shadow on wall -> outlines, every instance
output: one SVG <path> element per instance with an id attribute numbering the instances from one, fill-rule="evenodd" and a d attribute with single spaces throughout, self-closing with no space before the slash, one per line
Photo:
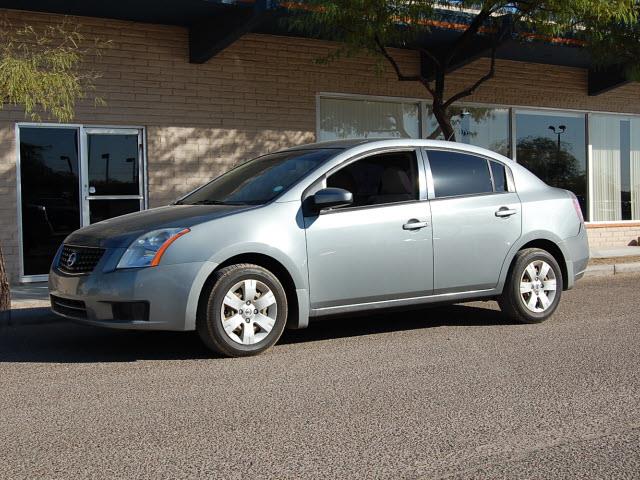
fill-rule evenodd
<path id="1" fill-rule="evenodd" d="M 150 206 L 153 207 L 167 204 L 225 172 L 240 163 L 255 157 L 293 146 L 314 142 L 315 138 L 314 132 L 302 131 L 254 130 L 230 129 L 211 129 L 195 127 L 156 127 L 152 126 L 147 128 L 147 150 Z"/>

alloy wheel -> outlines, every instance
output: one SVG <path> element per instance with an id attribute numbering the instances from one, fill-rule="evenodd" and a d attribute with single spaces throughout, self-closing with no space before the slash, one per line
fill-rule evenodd
<path id="1" fill-rule="evenodd" d="M 276 298 L 271 290 L 266 284 L 254 279 L 245 279 L 235 284 L 225 295 L 221 309 L 222 326 L 227 336 L 235 342 L 244 345 L 254 345 L 265 339 L 274 327 L 277 316 L 277 303 Z"/>
<path id="2" fill-rule="evenodd" d="M 525 268 L 520 280 L 520 294 L 523 302 L 527 309 L 535 313 L 543 313 L 552 306 L 556 295 L 557 285 L 555 272 L 548 263 L 542 260 L 534 260 Z"/>

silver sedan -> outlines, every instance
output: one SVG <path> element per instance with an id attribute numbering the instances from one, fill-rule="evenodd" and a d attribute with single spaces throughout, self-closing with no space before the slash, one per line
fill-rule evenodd
<path id="1" fill-rule="evenodd" d="M 579 203 L 571 192 L 548 186 L 523 167 L 497 153 L 457 143 L 422 140 L 359 140 L 310 144 L 266 155 L 242 164 L 168 206 L 107 220 L 73 232 L 63 243 L 52 262 L 49 284 L 53 311 L 65 317 L 100 326 L 131 329 L 196 330 L 208 348 L 227 356 L 257 355 L 276 343 L 285 328 L 305 328 L 312 318 L 363 311 L 480 299 L 496 299 L 507 316 L 522 322 L 542 322 L 554 313 L 563 292 L 584 274 L 589 255 L 586 232 Z"/>

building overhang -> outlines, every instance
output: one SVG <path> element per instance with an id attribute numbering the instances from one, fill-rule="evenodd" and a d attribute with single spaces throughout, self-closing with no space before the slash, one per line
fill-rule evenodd
<path id="1" fill-rule="evenodd" d="M 232 44 L 243 35 L 250 32 L 303 37 L 303 33 L 289 30 L 280 20 L 289 10 L 279 6 L 277 0 L 182 0 L 178 2 L 171 0 L 111 0 L 106 2 L 99 0 L 0 0 L 0 8 L 122 20 L 136 22 L 182 26 L 189 30 L 189 59 L 191 63 L 204 63 Z M 501 35 L 496 48 L 496 58 L 516 61 L 588 69 L 588 95 L 598 95 L 628 83 L 619 66 L 602 69 L 595 68 L 588 52 L 577 40 L 540 38 L 520 34 L 519 38 L 512 35 Z M 422 40 L 426 46 L 435 47 L 450 44 L 465 26 L 464 15 L 458 15 L 459 22 L 438 22 Z M 488 57 L 491 53 L 493 45 L 487 34 L 478 34 L 467 49 L 459 53 L 452 63 L 450 71 L 454 71 L 479 58 Z M 421 63 L 422 75 L 432 79 L 432 66 L 422 54 Z M 329 39 L 326 35 L 316 37 Z"/>

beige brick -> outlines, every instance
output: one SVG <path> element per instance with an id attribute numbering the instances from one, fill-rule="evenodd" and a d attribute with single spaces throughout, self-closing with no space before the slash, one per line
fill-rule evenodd
<path id="1" fill-rule="evenodd" d="M 97 82 L 97 93 L 107 101 L 107 107 L 95 107 L 90 98 L 79 103 L 74 123 L 122 125 L 138 125 L 146 127 L 151 206 L 164 204 L 245 158 L 261 153 L 315 140 L 316 96 L 319 92 L 331 92 L 429 99 L 427 91 L 419 84 L 398 82 L 389 68 L 380 75 L 373 74 L 374 61 L 367 57 L 344 58 L 328 66 L 318 65 L 313 61 L 336 49 L 336 44 L 316 40 L 253 34 L 247 35 L 201 66 L 188 64 L 188 33 L 186 28 L 83 17 L 77 20 L 87 34 L 96 34 L 113 43 L 98 59 L 89 59 L 86 65 L 104 74 Z M 496 77 L 480 88 L 468 101 L 484 103 L 640 113 L 640 84 L 631 84 L 596 97 L 586 95 L 587 75 L 583 69 L 531 64 L 499 60 Z M 0 243 L 5 249 L 12 278 L 17 279 L 18 259 L 14 122 L 25 120 L 21 109 L 6 106 L 0 113 L 0 199 L 4 208 L 0 208 Z M 640 228 L 632 229 L 589 229 L 590 245 L 626 244 L 640 235 Z M 450 94 L 472 83 L 488 69 L 488 60 L 481 59 L 466 66 L 451 76 L 448 88 Z M 16 25 L 23 23 L 42 26 L 61 20 L 61 16 L 0 9 Z M 415 73 L 419 67 L 419 54 L 410 51 L 392 50 L 405 74 Z"/>

